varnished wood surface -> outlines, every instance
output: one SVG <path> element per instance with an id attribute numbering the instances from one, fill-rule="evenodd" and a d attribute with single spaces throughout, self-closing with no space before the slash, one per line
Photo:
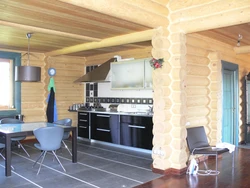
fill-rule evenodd
<path id="1" fill-rule="evenodd" d="M 135 187 L 138 188 L 214 188 L 218 187 L 229 188 L 246 188 L 250 187 L 250 149 L 241 148 L 237 148 L 235 152 L 234 168 L 232 168 L 232 154 L 228 153 L 223 154 L 222 158 L 218 159 L 218 169 L 221 173 L 217 176 L 188 175 L 184 174 L 180 176 L 174 176 L 168 175 Z M 215 169 L 215 159 L 209 159 L 207 163 L 210 169 Z M 199 164 L 199 169 L 204 169 L 203 164 Z"/>
<path id="2" fill-rule="evenodd" d="M 228 3 L 231 5 L 226 7 L 227 1 L 214 1 L 210 0 L 202 1 L 185 1 L 149 0 L 122 0 L 118 1 L 110 0 L 95 1 L 63 0 L 56 0 L 52 1 L 48 0 L 1 0 L 0 8 L 1 12 L 0 19 L 0 48 L 10 50 L 23 51 L 27 51 L 27 42 L 26 33 L 34 33 L 30 42 L 30 52 L 46 53 L 61 49 L 64 49 L 63 53 L 72 56 L 88 57 L 98 54 L 104 54 L 121 51 L 146 48 L 151 46 L 151 39 L 144 39 L 144 41 L 131 42 L 128 44 L 118 44 L 115 46 L 104 46 L 89 50 L 78 49 L 74 52 L 67 52 L 67 48 L 81 44 L 88 46 L 90 42 L 99 42 L 105 39 L 112 38 L 156 28 L 161 25 L 165 27 L 169 24 L 167 17 L 169 14 L 168 5 L 171 10 L 176 12 L 171 14 L 171 21 L 178 23 L 181 19 L 186 23 L 182 23 L 191 30 L 199 25 L 205 24 L 194 31 L 202 31 L 200 34 L 207 36 L 234 46 L 236 46 L 238 34 L 242 34 L 243 38 L 241 42 L 241 46 L 250 45 L 249 25 L 246 20 L 248 17 L 245 12 L 248 10 L 248 2 L 244 1 L 241 3 Z M 217 28 L 223 25 L 228 27 L 207 30 L 205 29 L 208 24 L 217 24 Z M 199 21 L 212 14 L 211 20 Z M 223 15 L 229 14 L 219 21 L 217 15 Z M 223 5 L 224 9 L 217 9 L 214 7 L 222 7 Z M 239 15 L 246 19 L 240 19 Z M 122 36 L 118 41 L 122 40 Z M 241 25 L 237 24 L 245 23 Z"/>

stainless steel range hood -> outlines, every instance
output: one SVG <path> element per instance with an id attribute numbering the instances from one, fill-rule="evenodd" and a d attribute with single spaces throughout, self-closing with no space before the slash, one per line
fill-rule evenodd
<path id="1" fill-rule="evenodd" d="M 109 80 L 110 75 L 109 74 L 110 70 L 110 66 L 111 62 L 114 62 L 118 60 L 115 58 L 111 58 L 111 59 L 102 64 L 90 72 L 87 73 L 78 79 L 74 81 L 74 83 L 85 82 L 110 82 L 110 78 Z"/>

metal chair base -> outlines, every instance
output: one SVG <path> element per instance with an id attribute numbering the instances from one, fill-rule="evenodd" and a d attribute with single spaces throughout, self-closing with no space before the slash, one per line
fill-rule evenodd
<path id="1" fill-rule="evenodd" d="M 38 170 L 37 175 L 40 173 L 41 167 L 43 163 L 45 157 L 47 153 L 47 151 L 42 151 L 42 152 L 38 158 L 33 165 L 33 168 L 35 166 L 42 156 L 42 159 L 40 163 L 39 169 Z M 56 154 L 55 151 L 52 151 L 52 152 L 54 156 L 57 160 L 60 165 L 65 172 L 66 172 L 65 168 L 64 168 Z"/>
<path id="2" fill-rule="evenodd" d="M 71 156 L 72 156 L 72 154 L 68 148 L 68 147 L 64 141 L 62 139 L 62 143 L 63 143 L 65 148 L 67 149 Z"/>

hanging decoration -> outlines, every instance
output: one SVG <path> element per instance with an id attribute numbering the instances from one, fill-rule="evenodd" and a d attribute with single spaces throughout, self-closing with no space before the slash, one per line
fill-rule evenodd
<path id="1" fill-rule="evenodd" d="M 163 58 L 157 59 L 154 58 L 150 60 L 150 63 L 151 67 L 155 68 L 153 69 L 162 68 L 164 60 Z"/>

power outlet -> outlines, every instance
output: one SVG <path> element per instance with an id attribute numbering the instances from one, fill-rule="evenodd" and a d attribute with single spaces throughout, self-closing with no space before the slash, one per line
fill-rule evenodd
<path id="1" fill-rule="evenodd" d="M 132 104 L 131 107 L 132 108 L 136 108 L 136 105 Z"/>

